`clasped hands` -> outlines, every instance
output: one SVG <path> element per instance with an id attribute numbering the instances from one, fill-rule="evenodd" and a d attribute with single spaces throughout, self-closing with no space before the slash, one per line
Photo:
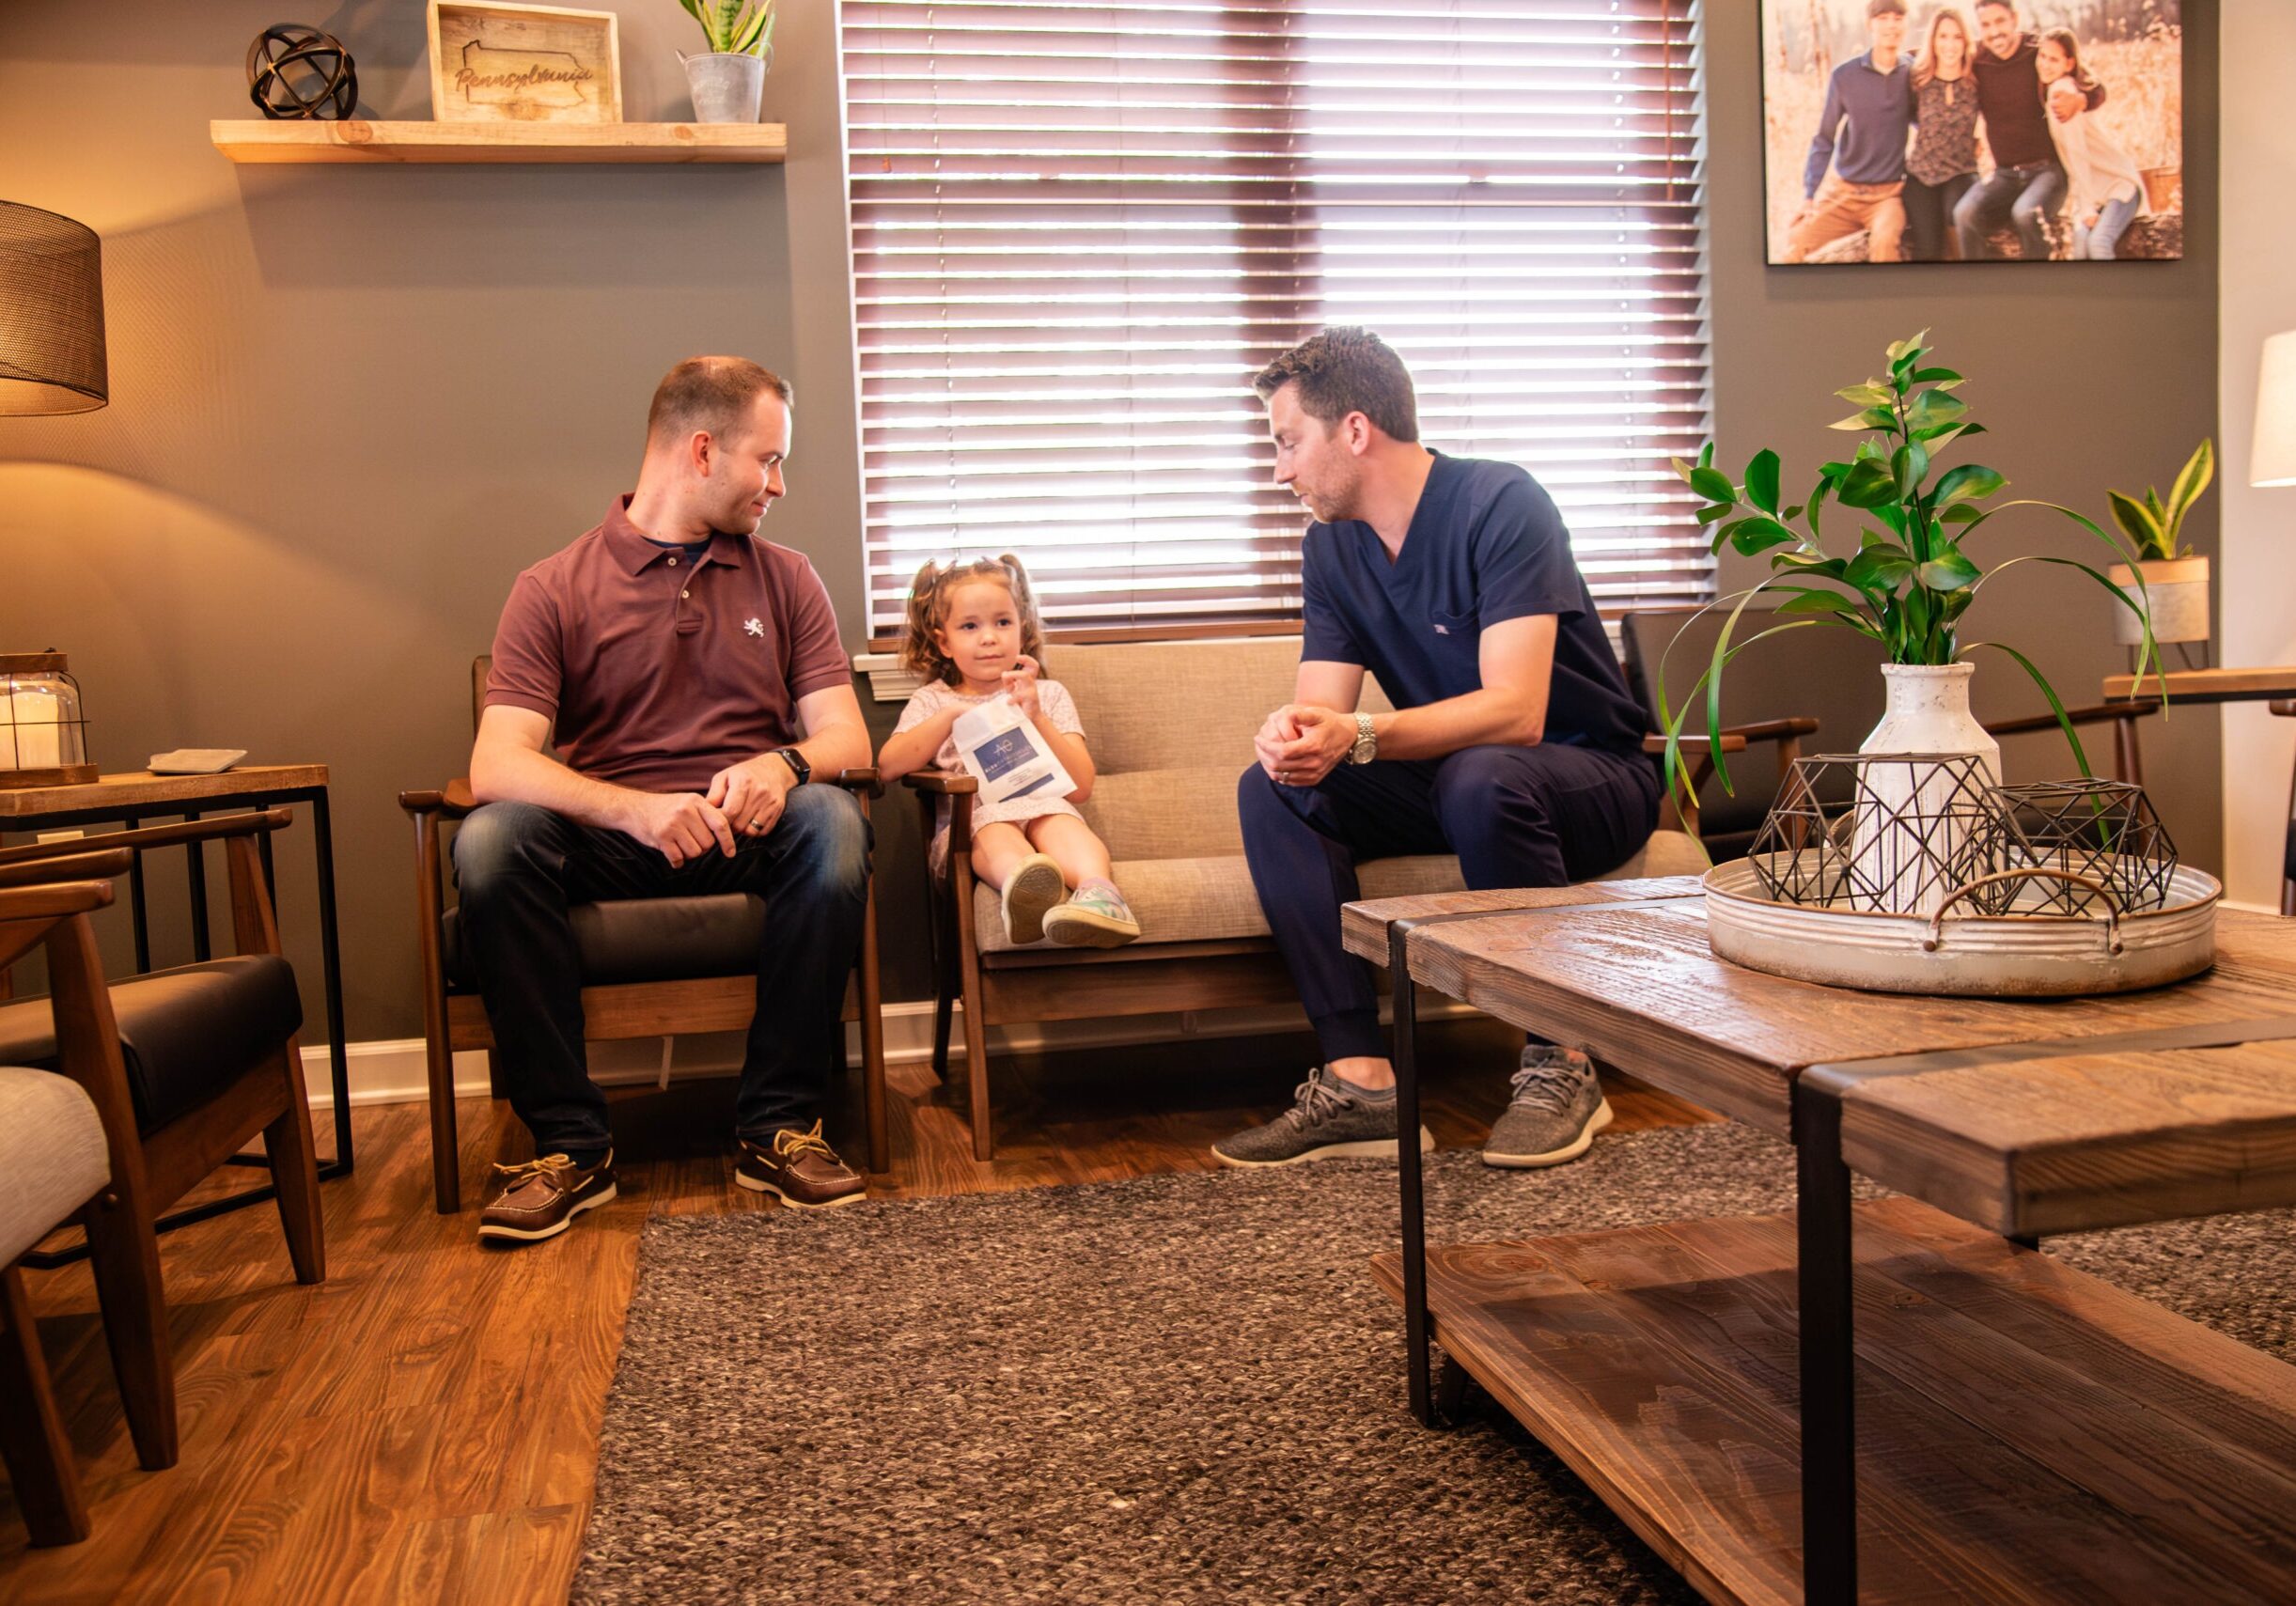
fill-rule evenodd
<path id="1" fill-rule="evenodd" d="M 1273 779 L 1287 786 L 1310 787 L 1320 784 L 1351 751 L 1358 732 L 1355 715 L 1318 705 L 1293 703 L 1270 714 L 1254 740 L 1260 767 Z"/>
<path id="2" fill-rule="evenodd" d="M 713 775 L 705 793 L 637 793 L 628 834 L 663 853 L 674 869 L 715 849 L 729 858 L 734 855 L 741 837 L 761 837 L 771 832 L 782 815 L 789 792 L 799 783 L 789 763 L 769 752 L 727 767 Z"/>

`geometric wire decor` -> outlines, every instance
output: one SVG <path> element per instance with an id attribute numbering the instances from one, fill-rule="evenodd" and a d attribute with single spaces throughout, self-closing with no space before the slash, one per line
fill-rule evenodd
<path id="1" fill-rule="evenodd" d="M 2102 884 L 2115 906 L 2124 914 L 2155 910 L 2166 904 L 2178 851 L 2141 787 L 2129 783 L 2084 778 L 2000 787 L 1995 794 L 2000 805 L 1990 832 L 1987 853 L 1995 870 L 2037 869 L 2053 874 L 1995 883 L 1976 895 L 1984 912 L 2078 915 L 2104 912 L 2098 892 L 2069 876 Z"/>
<path id="2" fill-rule="evenodd" d="M 1993 867 L 1988 854 L 1998 834 L 2000 808 L 1990 773 L 1976 755 L 1864 754 L 1821 756 L 1795 760 L 1749 854 L 1757 880 L 1772 900 L 1802 906 L 1927 914 Z M 1847 807 L 1824 799 L 1849 796 Z"/>

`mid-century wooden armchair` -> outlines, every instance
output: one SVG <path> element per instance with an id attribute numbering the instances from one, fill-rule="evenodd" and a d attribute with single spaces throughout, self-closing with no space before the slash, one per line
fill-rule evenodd
<path id="1" fill-rule="evenodd" d="M 583 964 L 585 1028 L 589 1040 L 603 1041 L 746 1029 L 756 1009 L 756 954 L 770 914 L 761 898 L 740 893 L 670 900 L 613 900 L 581 906 L 574 913 L 575 935 Z M 494 1045 L 484 1005 L 457 942 L 455 911 L 446 905 L 445 865 L 451 827 L 478 806 L 465 779 L 441 789 L 401 792 L 399 802 L 414 824 L 418 931 L 436 1208 L 442 1214 L 458 1211 L 461 1199 L 452 1059 L 456 1051 L 491 1051 Z M 860 1022 L 868 1167 L 881 1173 L 890 1165 L 875 892 L 872 877 L 859 953 L 841 1019 Z M 857 768 L 821 778 L 852 792 L 867 813 L 882 791 L 875 768 Z M 680 928 L 677 974 L 664 976 L 656 914 L 675 902 Z M 480 709 L 489 660 L 480 656 L 471 671 L 474 730 Z M 841 1042 L 836 1065 L 844 1069 Z"/>
<path id="2" fill-rule="evenodd" d="M 2292 779 L 2288 812 L 2284 842 L 2283 884 L 2279 912 L 2284 916 L 2296 916 L 2296 779 Z M 2287 718 L 2296 718 L 2296 699 L 2273 699 L 2268 705 L 2272 715 Z"/>
<path id="3" fill-rule="evenodd" d="M 160 1214 L 260 1133 L 297 1282 L 320 1283 L 326 1268 L 315 1154 L 300 1047 L 301 1004 L 293 972 L 283 955 L 258 846 L 260 837 L 291 822 L 286 808 L 0 850 L 0 966 L 45 944 L 52 993 L 0 1005 L 0 1065 L 56 1071 L 80 1085 L 102 1122 L 109 1180 L 81 1212 L 132 1438 L 146 1469 L 173 1466 L 180 1449 L 154 1225 Z M 236 955 L 105 982 L 88 913 L 111 901 L 110 878 L 128 872 L 132 850 L 224 842 Z M 30 1343 L 12 1293 L 9 1327 L 19 1352 Z M 71 1526 L 67 1499 L 42 1514 Z"/>

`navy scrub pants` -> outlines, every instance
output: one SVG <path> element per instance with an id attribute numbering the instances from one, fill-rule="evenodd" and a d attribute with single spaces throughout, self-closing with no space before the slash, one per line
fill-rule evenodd
<path id="1" fill-rule="evenodd" d="M 1559 745 L 1471 747 L 1436 760 L 1342 764 L 1312 788 L 1279 784 L 1256 764 L 1240 778 L 1239 810 L 1245 852 L 1258 898 L 1327 1060 L 1386 1056 L 1371 967 L 1345 953 L 1340 937 L 1340 906 L 1360 897 L 1356 865 L 1383 857 L 1456 853 L 1469 889 L 1557 886 L 1600 876 L 1631 859 L 1655 830 L 1661 789 L 1657 768 L 1648 756 Z"/>

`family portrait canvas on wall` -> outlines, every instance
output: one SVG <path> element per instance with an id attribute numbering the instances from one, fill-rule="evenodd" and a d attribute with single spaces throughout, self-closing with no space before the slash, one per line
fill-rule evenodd
<path id="1" fill-rule="evenodd" d="M 1913 261 L 2169 259 L 2182 257 L 2181 0 L 1761 0 L 1768 260 L 1776 265 Z"/>

